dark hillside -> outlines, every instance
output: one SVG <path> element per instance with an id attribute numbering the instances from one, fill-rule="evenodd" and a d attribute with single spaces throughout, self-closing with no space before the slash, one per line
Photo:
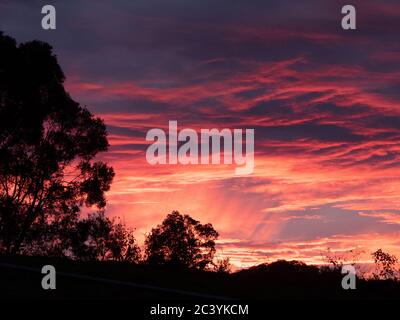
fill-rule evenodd
<path id="1" fill-rule="evenodd" d="M 1 294 L 2 298 L 75 299 L 158 299 L 249 299 L 253 300 L 300 299 L 353 299 L 366 298 L 375 299 L 388 298 L 397 299 L 400 295 L 400 283 L 392 281 L 367 281 L 358 279 L 356 290 L 342 290 L 341 285 L 342 275 L 337 272 L 321 269 L 298 262 L 278 261 L 274 263 L 261 265 L 230 274 L 222 274 L 204 271 L 171 268 L 158 266 L 136 265 L 114 262 L 78 262 L 65 259 L 57 259 L 37 257 L 26 257 L 18 256 L 10 258 L 4 257 L 0 258 L 0 271 Z M 40 271 L 42 266 L 48 264 L 53 265 L 57 271 L 57 290 L 42 290 L 41 285 L 42 275 Z"/>

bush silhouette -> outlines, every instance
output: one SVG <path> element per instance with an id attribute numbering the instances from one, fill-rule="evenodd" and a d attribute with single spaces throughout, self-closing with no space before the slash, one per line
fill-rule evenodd
<path id="1" fill-rule="evenodd" d="M 114 219 L 112 220 L 105 216 L 101 211 L 100 213 L 89 215 L 89 217 L 78 222 L 70 237 L 71 241 L 71 249 L 74 258 L 85 261 L 96 260 L 102 261 L 107 260 L 123 261 L 137 263 L 140 261 L 140 250 L 133 236 L 133 232 L 120 223 L 116 223 Z"/>
<path id="2" fill-rule="evenodd" d="M 216 232 L 211 224 L 202 224 L 187 215 L 181 215 L 178 211 L 174 211 L 166 217 L 162 224 L 152 229 L 145 241 L 147 262 L 151 264 L 164 264 L 204 270 L 212 265 L 215 252 L 215 241 L 218 237 L 218 233 Z"/>
<path id="3" fill-rule="evenodd" d="M 380 279 L 384 280 L 393 279 L 397 279 L 398 275 L 398 260 L 396 256 L 390 254 L 385 252 L 381 249 L 378 249 L 371 254 L 374 259 L 375 267 L 375 271 L 373 275 L 375 279 Z"/>

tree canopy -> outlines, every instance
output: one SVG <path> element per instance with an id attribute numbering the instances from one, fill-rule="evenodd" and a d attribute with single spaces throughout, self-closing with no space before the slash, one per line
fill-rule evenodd
<path id="1" fill-rule="evenodd" d="M 97 154 L 108 149 L 106 126 L 101 119 L 95 117 L 85 108 L 71 98 L 64 88 L 64 75 L 50 45 L 39 41 L 33 41 L 18 45 L 15 40 L 0 33 L 0 251 L 14 254 L 38 245 L 60 242 L 61 232 L 75 224 L 82 206 L 94 206 L 101 210 L 106 204 L 105 192 L 109 190 L 114 176 L 114 170 L 103 162 L 94 160 Z"/>
<path id="2" fill-rule="evenodd" d="M 152 229 L 145 241 L 147 262 L 151 264 L 165 264 L 200 269 L 205 269 L 212 265 L 215 252 L 215 241 L 219 236 L 217 232 L 211 224 L 203 224 L 187 215 L 181 215 L 178 211 L 174 211 L 166 216 L 162 224 Z"/>
<path id="3" fill-rule="evenodd" d="M 72 231 L 69 238 L 71 250 L 74 258 L 85 261 L 96 260 L 102 261 L 109 260 L 122 261 L 136 263 L 141 260 L 141 255 L 140 250 L 133 235 L 133 231 L 129 229 L 122 223 L 118 223 L 113 219 L 106 217 L 101 211 L 100 213 L 92 214 L 86 218 L 80 220 Z"/>

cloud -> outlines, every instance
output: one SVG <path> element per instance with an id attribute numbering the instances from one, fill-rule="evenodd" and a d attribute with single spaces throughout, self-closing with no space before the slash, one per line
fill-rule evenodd
<path id="1" fill-rule="evenodd" d="M 108 214 L 123 216 L 127 223 L 137 228 L 140 239 L 170 211 L 177 209 L 203 222 L 212 222 L 221 235 L 223 253 L 232 256 L 235 263 L 242 266 L 279 258 L 298 259 L 308 262 L 321 262 L 320 253 L 328 247 L 344 251 L 359 245 L 368 249 L 380 247 L 398 250 L 398 196 L 400 137 L 400 122 L 399 5 L 397 0 L 388 0 L 377 2 L 353 1 L 358 10 L 358 28 L 353 34 L 340 29 L 340 5 L 335 1 L 268 1 L 234 2 L 226 0 L 179 1 L 143 0 L 95 1 L 53 1 L 57 9 L 58 26 L 55 32 L 46 32 L 39 27 L 40 11 L 36 9 L 42 1 L 18 1 L 0 2 L 0 28 L 21 42 L 36 39 L 51 42 L 67 77 L 66 86 L 72 97 L 106 120 L 111 149 L 98 157 L 114 166 L 117 175 L 109 195 Z M 151 166 L 145 161 L 145 133 L 151 128 L 167 128 L 169 120 L 178 120 L 178 128 L 256 128 L 256 167 L 253 175 L 245 178 L 232 176 L 233 170 L 230 166 Z"/>

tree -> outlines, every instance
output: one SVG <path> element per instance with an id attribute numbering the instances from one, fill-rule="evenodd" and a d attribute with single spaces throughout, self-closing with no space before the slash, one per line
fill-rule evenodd
<path id="1" fill-rule="evenodd" d="M 141 255 L 141 251 L 139 247 L 133 234 L 133 230 L 127 227 L 121 223 L 117 223 L 113 222 L 113 226 L 108 245 L 110 251 L 110 255 L 113 260 L 134 263 L 139 263 L 142 259 Z"/>
<path id="2" fill-rule="evenodd" d="M 215 252 L 215 241 L 219 236 L 211 224 L 202 224 L 187 215 L 181 215 L 178 211 L 174 211 L 166 216 L 162 224 L 152 229 L 150 233 L 146 238 L 145 242 L 147 262 L 151 264 L 165 264 L 199 269 L 203 270 L 212 265 Z"/>
<path id="3" fill-rule="evenodd" d="M 332 251 L 328 247 L 326 252 L 323 256 L 324 261 L 328 263 L 328 265 L 322 266 L 320 267 L 326 271 L 330 270 L 336 272 L 341 272 L 342 268 L 346 265 L 350 265 L 354 267 L 357 271 L 357 278 L 364 278 L 367 272 L 366 273 L 365 267 L 360 261 L 362 257 L 366 252 L 366 251 L 360 248 L 353 249 L 345 251 L 342 250 L 338 251 Z"/>
<path id="4" fill-rule="evenodd" d="M 102 261 L 107 260 L 125 261 L 135 263 L 139 262 L 141 258 L 140 254 L 140 250 L 133 235 L 133 231 L 121 223 L 116 223 L 114 219 L 110 219 L 105 216 L 103 212 L 89 215 L 87 218 L 80 220 L 77 224 L 70 237 L 71 241 L 70 246 L 71 246 L 72 256 L 76 259 L 85 261 L 96 260 Z"/>
<path id="5" fill-rule="evenodd" d="M 0 251 L 10 254 L 25 252 L 42 244 L 59 252 L 63 251 L 56 243 L 62 243 L 60 232 L 67 227 L 73 226 L 83 205 L 94 206 L 100 209 L 106 206 L 105 192 L 109 190 L 114 174 L 113 169 L 102 162 L 93 161 L 96 155 L 108 149 L 106 128 L 102 120 L 93 116 L 88 110 L 72 99 L 64 89 L 64 76 L 50 45 L 37 41 L 17 45 L 14 39 L 0 33 Z"/>
<path id="6" fill-rule="evenodd" d="M 214 263 L 214 271 L 218 273 L 224 274 L 228 274 L 231 273 L 232 269 L 232 265 L 231 265 L 229 257 L 225 258 L 219 259 Z"/>
<path id="7" fill-rule="evenodd" d="M 374 278 L 379 279 L 387 280 L 388 279 L 396 279 L 397 277 L 397 266 L 398 260 L 395 256 L 388 253 L 386 253 L 380 249 L 372 253 L 372 257 L 374 258 L 375 266 L 376 270 L 374 274 Z"/>

